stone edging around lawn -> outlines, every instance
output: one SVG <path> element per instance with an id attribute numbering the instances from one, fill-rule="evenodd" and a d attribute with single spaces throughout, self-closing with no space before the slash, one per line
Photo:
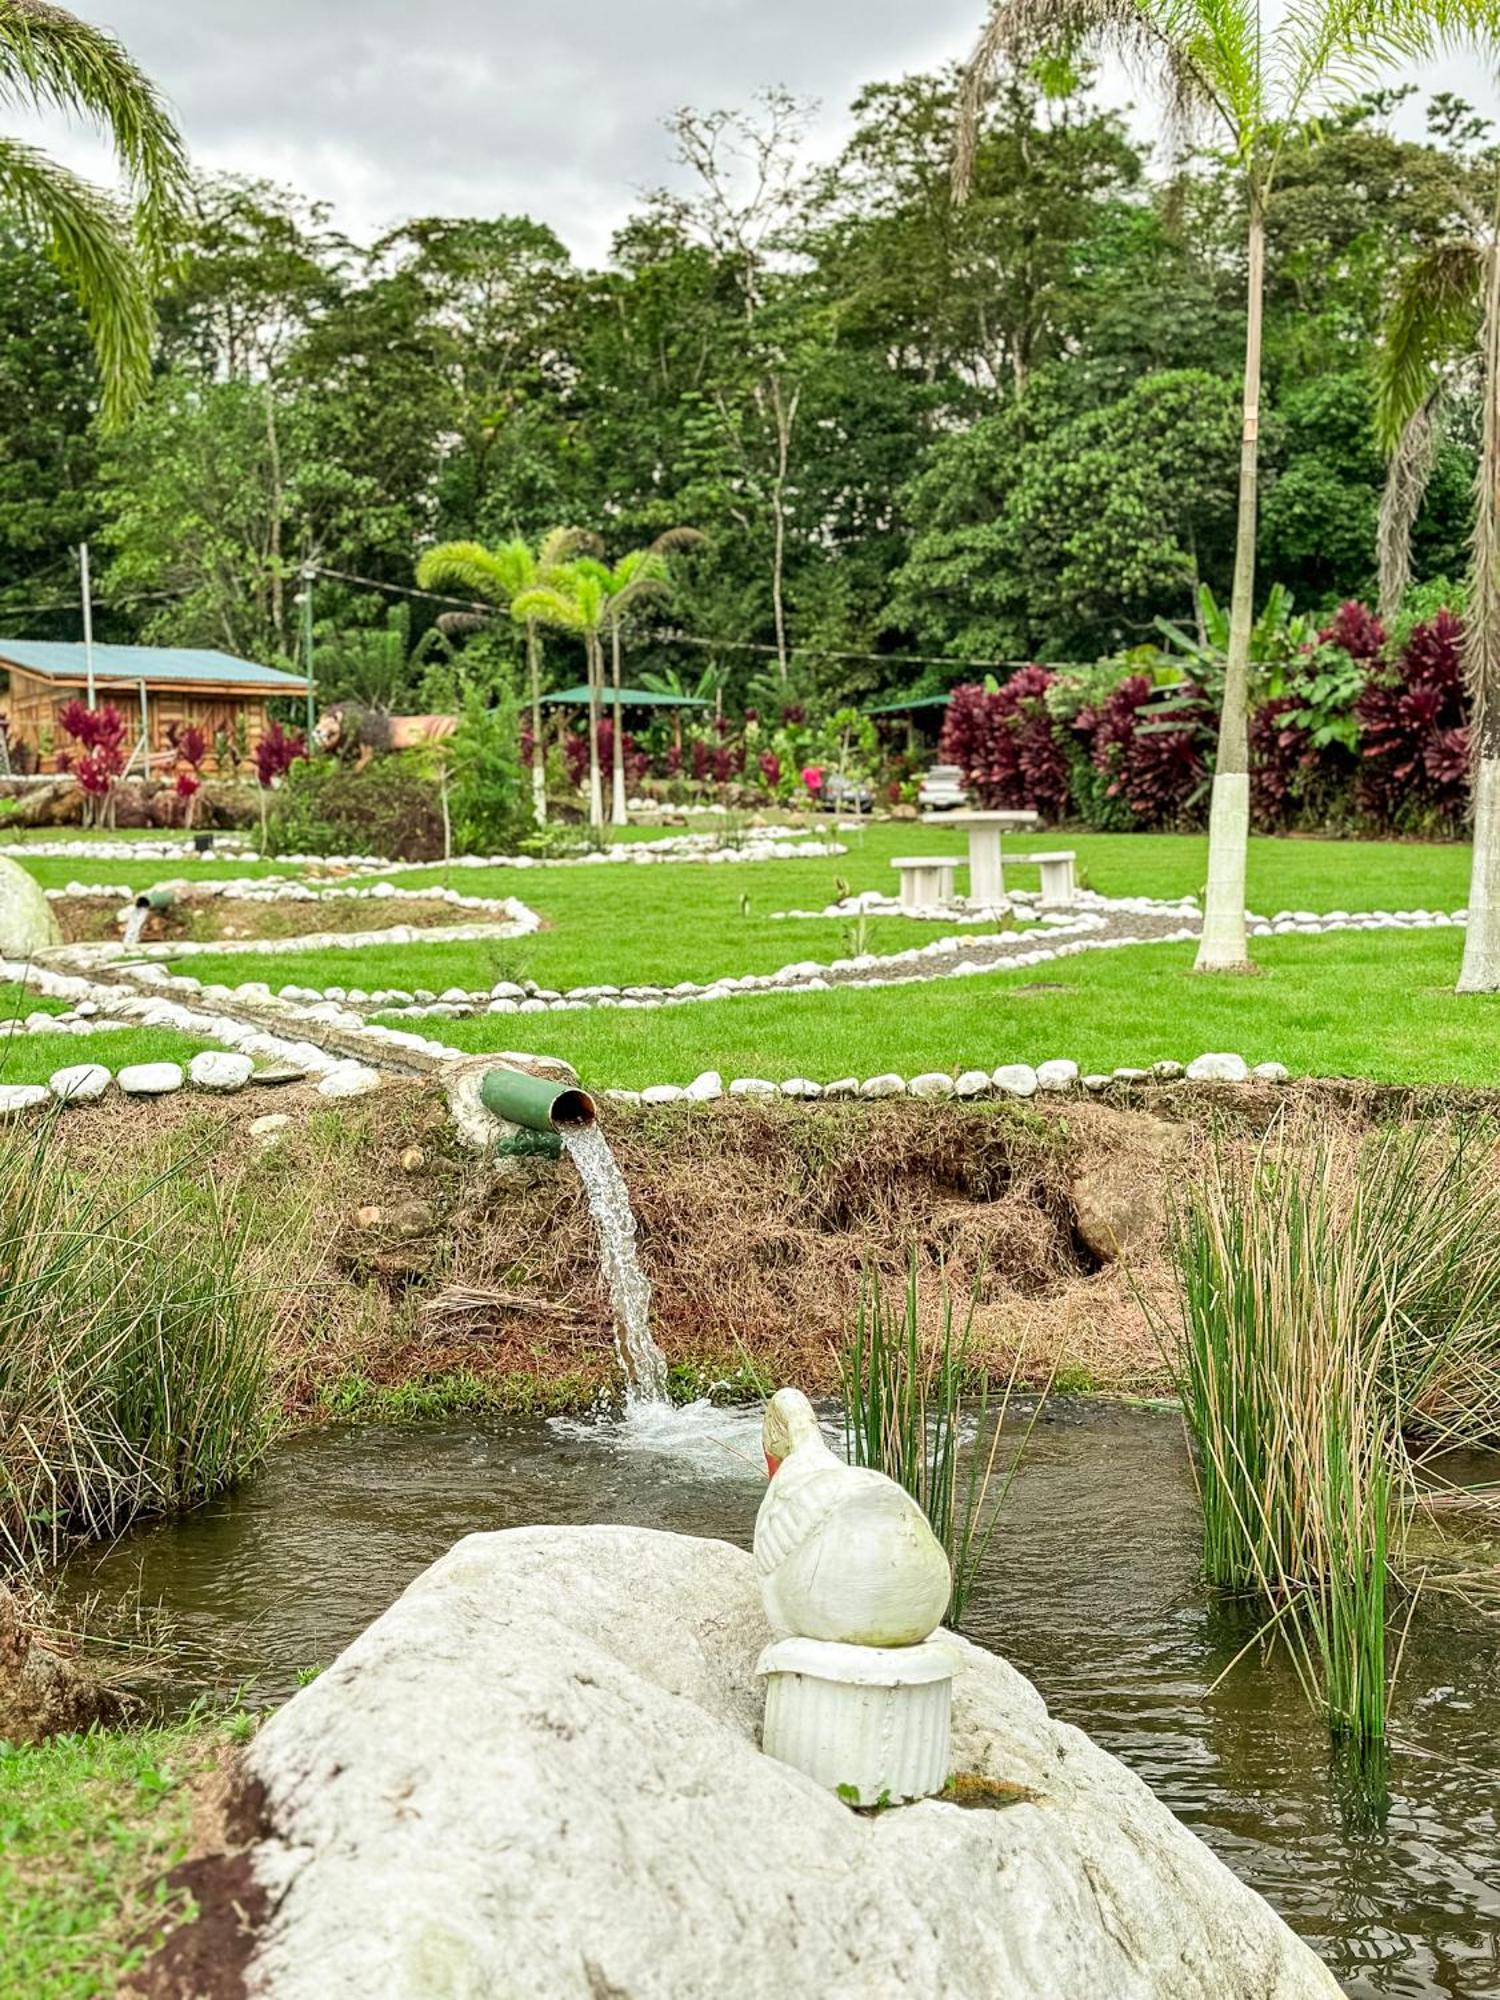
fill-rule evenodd
<path id="1" fill-rule="evenodd" d="M 245 999 L 257 1005 L 332 1003 L 352 1011 L 396 1012 L 411 1020 L 604 1009 L 654 1009 L 769 992 L 807 992 L 888 987 L 1045 965 L 1087 951 L 1195 940 L 1198 928 L 1177 921 L 1187 912 L 1182 904 L 1096 897 L 1073 917 L 1044 912 L 1039 929 L 942 938 L 889 955 L 865 954 L 825 962 L 796 961 L 768 974 L 726 975 L 707 983 L 683 981 L 670 988 L 641 984 L 621 987 L 605 984 L 551 990 L 534 981 L 498 981 L 488 991 L 331 987 L 320 990 L 289 983 L 273 992 L 267 982 L 242 982 L 232 989 L 183 975 L 168 978 L 154 966 L 141 965 L 138 978 L 222 1002 Z M 1287 913 L 1274 919 L 1252 918 L 1253 935 L 1324 934 L 1341 931 L 1451 927 L 1463 924 L 1466 912 L 1440 913 L 1426 910 L 1362 915 Z M 330 939 L 329 943 L 347 945 L 378 941 L 442 941 L 447 932 L 415 930 L 408 937 L 391 932 Z M 156 957 L 186 956 L 229 947 L 155 947 Z M 235 948 L 275 957 L 284 943 L 259 941 Z M 67 951 L 118 951 L 116 947 L 71 947 Z M 1146 923 L 1158 927 L 1149 935 L 1139 934 Z"/>
<path id="2" fill-rule="evenodd" d="M 384 874 L 434 868 L 473 870 L 500 868 L 529 869 L 690 861 L 713 863 L 835 857 L 849 851 L 841 841 L 811 838 L 811 830 L 748 828 L 740 844 L 727 846 L 719 833 L 669 835 L 655 841 L 632 842 L 576 855 L 540 856 L 509 854 L 452 856 L 447 861 L 417 862 L 364 855 L 284 854 L 262 857 L 255 847 L 229 839 L 200 856 L 180 843 L 56 841 L 0 844 L 0 856 L 22 861 L 28 858 L 94 860 L 102 863 L 144 860 L 209 861 L 227 859 L 239 861 L 271 860 L 288 867 Z"/>
<path id="3" fill-rule="evenodd" d="M 882 1100 L 904 1095 L 928 1101 L 993 1097 L 1029 1098 L 1038 1095 L 1065 1095 L 1077 1089 L 1097 1094 L 1115 1084 L 1154 1085 L 1188 1082 L 1283 1084 L 1290 1081 L 1290 1070 L 1276 1061 L 1250 1067 L 1238 1053 L 1205 1053 L 1186 1065 L 1173 1061 L 1159 1061 L 1147 1068 L 1120 1067 L 1111 1072 L 1080 1074 L 1079 1065 L 1070 1059 L 1053 1059 L 1034 1066 L 1022 1063 L 962 1071 L 956 1078 L 947 1072 L 927 1071 L 907 1079 L 892 1071 L 861 1080 L 851 1075 L 822 1085 L 808 1078 L 793 1078 L 778 1084 L 764 1078 L 737 1078 L 726 1086 L 719 1071 L 706 1071 L 685 1087 L 661 1084 L 635 1090 L 607 1089 L 604 1099 L 625 1104 L 657 1105 L 713 1102 L 723 1098 L 817 1100 Z"/>
<path id="4" fill-rule="evenodd" d="M 164 1060 L 123 1066 L 116 1072 L 95 1060 L 64 1066 L 54 1072 L 46 1085 L 0 1085 L 0 1118 L 12 1117 L 54 1103 L 63 1106 L 91 1105 L 103 1099 L 114 1085 L 123 1096 L 139 1100 L 175 1095 L 188 1084 L 197 1092 L 217 1096 L 237 1094 L 258 1081 L 279 1086 L 297 1079 L 289 1075 L 257 1077 L 252 1056 L 241 1051 L 201 1051 L 192 1057 L 185 1070 L 178 1062 Z M 341 1098 L 364 1095 L 380 1086 L 379 1071 L 348 1059 L 324 1069 L 315 1086 L 322 1097 Z M 287 1119 L 277 1115 L 257 1129 L 258 1121 L 249 1128 L 254 1136 L 266 1136 L 284 1126 Z M 114 1021 L 105 1025 L 122 1027 L 128 1024 Z"/>

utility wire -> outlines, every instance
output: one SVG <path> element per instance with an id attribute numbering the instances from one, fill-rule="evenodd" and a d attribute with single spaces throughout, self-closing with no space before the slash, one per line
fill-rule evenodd
<path id="1" fill-rule="evenodd" d="M 1031 659 L 970 658 L 902 653 L 884 653 L 839 649 L 810 643 L 794 645 L 790 650 L 823 659 L 860 663 L 947 666 L 970 670 L 1015 669 L 1036 663 Z M 356 586 L 493 616 L 497 614 L 498 606 L 392 583 L 312 564 L 318 575 Z M 778 647 L 771 643 L 718 639 L 690 634 L 674 627 L 649 628 L 646 636 L 659 643 L 682 645 L 706 650 L 750 653 L 766 657 L 779 657 Z M 1046 662 L 1050 666 L 1087 666 L 1089 662 Z"/>

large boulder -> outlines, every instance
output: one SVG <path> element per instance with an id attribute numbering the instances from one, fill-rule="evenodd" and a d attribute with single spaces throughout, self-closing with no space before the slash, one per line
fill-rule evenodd
<path id="1" fill-rule="evenodd" d="M 23 961 L 62 942 L 61 930 L 48 899 L 36 879 L 14 861 L 0 857 L 0 957 L 14 961 Z"/>
<path id="2" fill-rule="evenodd" d="M 775 2000 L 810 1992 L 854 2000 L 923 1994 L 1009 2000 L 1336 2000 L 1339 1989 L 1312 1953 L 1115 1759 L 1048 1714 L 1036 1690 L 1002 1660 L 964 1643 L 954 1694 L 953 1760 L 978 1808 L 935 1800 L 865 1816 L 757 1748 L 764 1693 L 754 1666 L 769 1636 L 749 1555 L 725 1544 L 641 1529 L 536 1528 L 468 1537 L 430 1569 L 322 1675 L 268 1722 L 246 1754 L 234 1824 L 251 1827 L 248 1848 L 193 1867 L 197 1920 L 173 1936 L 148 1974 L 146 1991 L 173 1994 L 209 1949 L 245 1961 L 246 1991 L 264 2000 L 475 2000 L 504 1993 L 508 2000 Z"/>

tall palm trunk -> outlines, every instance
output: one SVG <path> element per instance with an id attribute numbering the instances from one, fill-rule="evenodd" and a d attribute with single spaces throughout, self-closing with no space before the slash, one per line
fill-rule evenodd
<path id="1" fill-rule="evenodd" d="M 597 631 L 590 631 L 587 640 L 589 697 L 589 818 L 591 827 L 602 834 L 604 819 L 600 750 L 603 669 L 602 652 Z"/>
<path id="2" fill-rule="evenodd" d="M 1474 535 L 1471 604 L 1465 639 L 1465 666 L 1470 688 L 1473 786 L 1473 850 L 1465 943 L 1458 992 L 1500 991 L 1500 244 L 1493 229 L 1486 256 L 1483 343 L 1484 412 Z"/>
<path id="3" fill-rule="evenodd" d="M 614 697 L 612 709 L 612 798 L 611 822 L 616 826 L 628 825 L 628 816 L 626 794 L 621 695 L 621 649 L 620 626 L 617 618 L 611 627 L 612 677 Z"/>
<path id="4" fill-rule="evenodd" d="M 1255 551 L 1257 520 L 1258 446 L 1264 271 L 1264 213 L 1262 192 L 1251 178 L 1249 208 L 1247 316 L 1238 512 L 1229 640 L 1210 815 L 1208 877 L 1202 935 L 1195 968 L 1200 971 L 1245 971 L 1249 964 L 1245 926 L 1245 898 L 1249 819 L 1249 654 L 1254 615 Z"/>
<path id="5" fill-rule="evenodd" d="M 545 750 L 543 741 L 540 681 L 540 634 L 535 618 L 526 623 L 526 636 L 532 722 L 531 774 L 534 816 L 537 826 L 545 825 L 547 820 Z"/>

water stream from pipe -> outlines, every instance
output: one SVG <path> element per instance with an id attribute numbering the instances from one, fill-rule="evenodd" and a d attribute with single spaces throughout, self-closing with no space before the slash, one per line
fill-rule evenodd
<path id="1" fill-rule="evenodd" d="M 128 948 L 133 948 L 139 944 L 150 913 L 148 906 L 137 904 L 130 908 L 124 928 L 123 943 Z"/>
<path id="2" fill-rule="evenodd" d="M 614 1310 L 617 1352 L 625 1378 L 627 1406 L 667 1403 L 667 1362 L 650 1331 L 651 1288 L 635 1254 L 636 1225 L 625 1183 L 602 1130 L 595 1124 L 565 1127 L 560 1136 L 579 1173 L 596 1228 L 600 1257 Z"/>

